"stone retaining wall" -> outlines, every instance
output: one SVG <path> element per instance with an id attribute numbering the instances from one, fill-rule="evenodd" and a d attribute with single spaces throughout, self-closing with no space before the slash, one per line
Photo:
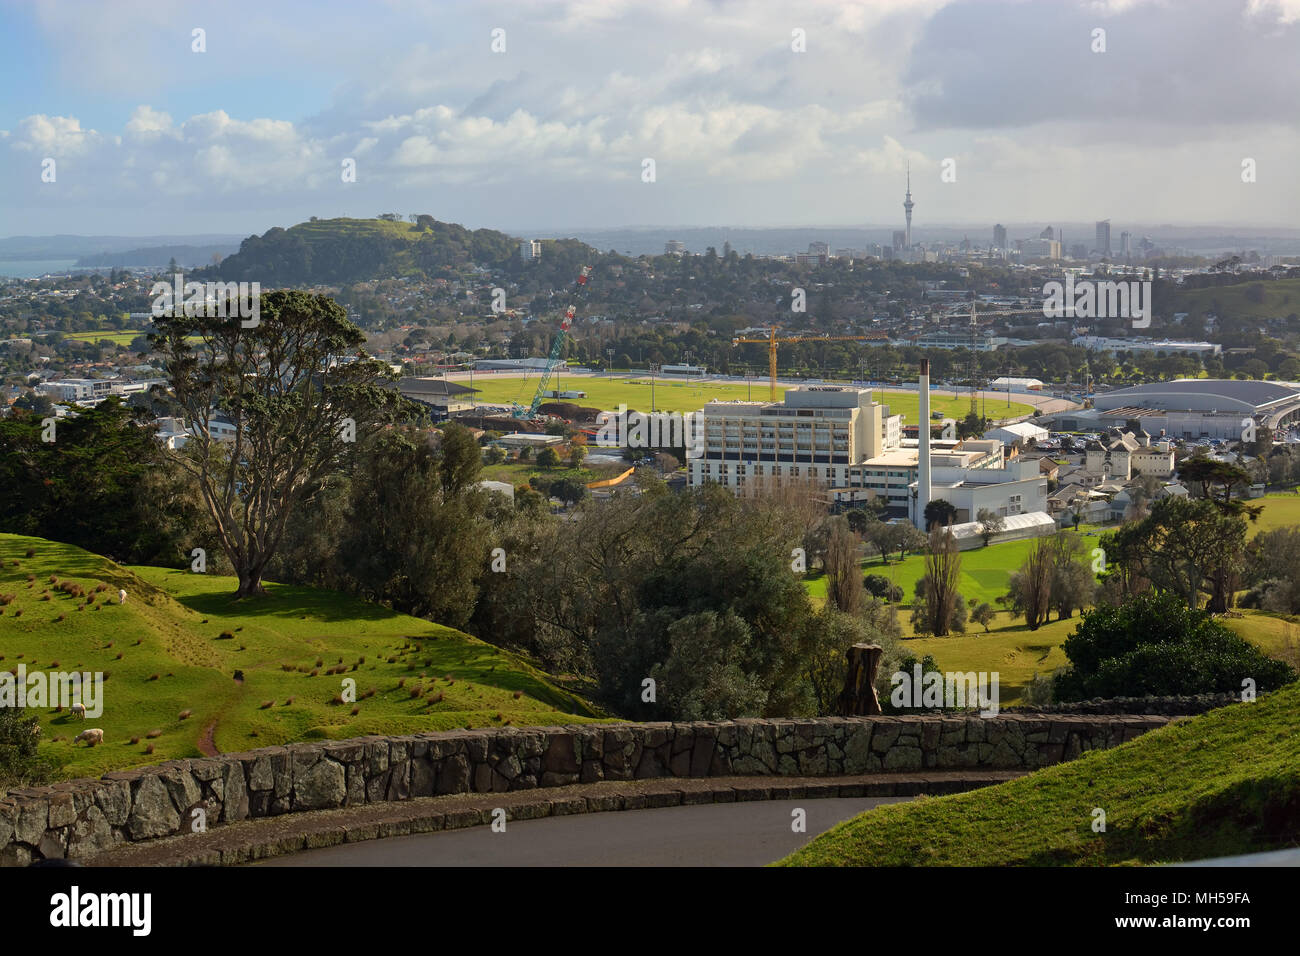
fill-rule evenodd
<path id="1" fill-rule="evenodd" d="M 0 800 L 0 865 L 24 865 L 41 858 L 84 858 L 111 847 L 194 831 L 201 809 L 208 828 L 249 818 L 447 794 L 501 792 L 610 780 L 746 775 L 803 776 L 975 768 L 1027 770 L 1071 759 L 1085 751 L 1112 747 L 1167 723 L 1165 716 L 1116 716 L 1016 715 L 991 718 L 917 716 L 679 723 L 603 724 L 527 729 L 502 728 L 300 743 L 214 757 L 171 761 L 151 767 L 13 791 Z"/>

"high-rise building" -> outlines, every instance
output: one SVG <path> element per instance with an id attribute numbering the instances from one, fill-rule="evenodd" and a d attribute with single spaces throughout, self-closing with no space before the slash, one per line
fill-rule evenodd
<path id="1" fill-rule="evenodd" d="M 995 224 L 993 231 L 993 248 L 1003 250 L 1007 248 L 1007 230 L 1002 224 Z"/>
<path id="2" fill-rule="evenodd" d="M 1112 253 L 1111 249 L 1110 220 L 1104 220 L 1096 222 L 1095 251 L 1104 256 L 1110 256 Z"/>
<path id="3" fill-rule="evenodd" d="M 1132 234 L 1127 231 L 1121 232 L 1120 243 L 1120 255 L 1127 258 L 1131 256 L 1132 252 Z"/>
<path id="4" fill-rule="evenodd" d="M 1061 244 L 1059 240 L 1043 238 L 1031 239 L 1017 240 L 1018 249 L 1023 258 L 1045 258 L 1055 260 L 1061 258 Z"/>
<path id="5" fill-rule="evenodd" d="M 1040 232 L 1039 239 L 1052 240 L 1056 238 L 1054 229 L 1050 226 L 1048 226 Z"/>
<path id="6" fill-rule="evenodd" d="M 679 240 L 670 240 L 665 243 L 665 255 L 683 255 L 686 251 L 686 247 L 684 242 Z"/>
<path id="7" fill-rule="evenodd" d="M 905 230 L 904 249 L 911 249 L 912 245 L 912 237 L 911 233 L 912 225 L 912 216 L 914 204 L 911 198 L 910 189 L 910 162 L 907 169 L 907 188 L 904 205 L 906 223 Z"/>
<path id="8" fill-rule="evenodd" d="M 896 252 L 903 249 L 906 238 L 906 233 L 901 230 L 895 230 L 892 234 L 892 249 Z"/>
<path id="9" fill-rule="evenodd" d="M 824 242 L 809 242 L 807 253 L 814 256 L 828 256 L 830 251 L 828 243 Z"/>
<path id="10" fill-rule="evenodd" d="M 522 240 L 519 245 L 519 250 L 521 259 L 527 261 L 540 258 L 541 254 L 541 243 L 537 240 Z"/>

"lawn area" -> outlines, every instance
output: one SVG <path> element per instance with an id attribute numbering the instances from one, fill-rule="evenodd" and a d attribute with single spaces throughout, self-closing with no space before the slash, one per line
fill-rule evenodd
<path id="1" fill-rule="evenodd" d="M 997 612 L 987 634 L 979 623 L 967 622 L 967 633 L 942 637 L 916 636 L 910 622 L 913 588 L 924 572 L 924 555 L 909 555 L 902 563 L 895 559 L 885 566 L 877 556 L 862 565 L 863 574 L 882 574 L 904 589 L 904 599 L 897 607 L 905 647 L 919 658 L 930 654 L 942 671 L 998 671 L 1002 706 L 1021 705 L 1024 688 L 1036 673 L 1049 674 L 1069 662 L 1060 646 L 1079 623 L 1079 614 L 1063 621 L 1054 620 L 1031 632 L 1020 617 L 1015 617 L 995 603 L 998 596 L 1006 593 L 1010 574 L 1019 568 L 1027 556 L 1032 539 L 991 545 L 961 553 L 960 589 L 970 608 L 979 602 L 991 603 Z M 1289 660 L 1300 651 L 1300 625 L 1261 612 L 1246 610 L 1243 618 L 1225 618 L 1223 623 L 1270 655 Z M 817 603 L 826 601 L 826 579 L 819 570 L 804 577 L 804 586 Z M 1079 528 L 1087 548 L 1096 547 L 1103 527 L 1086 525 Z M 1300 497 L 1278 496 L 1286 506 Z"/>
<path id="2" fill-rule="evenodd" d="M 795 866 L 1032 866 L 1157 864 L 1295 847 L 1297 818 L 1296 793 L 1300 791 L 1300 687 L 1293 685 L 1250 704 L 1233 705 L 1153 731 L 1114 749 L 1086 753 L 1077 760 L 1043 769 L 1015 781 L 966 793 L 881 807 L 839 824 L 780 863 Z M 1106 832 L 1092 832 L 1094 807 L 1106 811 Z"/>
<path id="3" fill-rule="evenodd" d="M 1019 569 L 1026 559 L 1035 539 L 1027 539 L 993 544 L 961 552 L 960 591 L 969 604 L 985 602 L 995 605 L 997 597 L 1005 594 L 1011 573 Z M 915 583 L 924 575 L 924 554 L 909 554 L 901 563 L 894 554 L 888 564 L 882 563 L 877 552 L 872 552 L 872 556 L 862 563 L 863 574 L 883 575 L 904 589 L 903 604 L 910 608 Z M 811 595 L 824 601 L 826 593 L 826 582 L 819 572 L 805 577 L 805 585 Z M 1101 528 L 1084 524 L 1079 531 L 1089 554 L 1099 543 Z"/>
<path id="4" fill-rule="evenodd" d="M 90 342 L 106 341 L 114 345 L 127 346 L 136 338 L 149 333 L 142 330 L 126 330 L 124 331 L 90 331 L 70 333 L 65 333 L 64 338 L 75 341 Z"/>
<path id="5" fill-rule="evenodd" d="M 769 389 L 766 381 L 756 378 L 751 389 L 744 383 L 692 380 L 686 381 L 658 378 L 654 385 L 654 406 L 656 410 L 681 412 L 700 409 L 711 400 L 768 400 Z M 649 411 L 651 404 L 651 379 L 614 375 L 607 377 L 565 377 L 562 372 L 548 387 L 560 390 L 586 391 L 588 398 L 572 400 L 582 405 L 615 411 L 622 402 L 632 409 Z M 479 392 L 475 401 L 495 403 L 517 402 L 526 405 L 531 401 L 538 384 L 538 376 L 477 376 L 472 384 Z M 889 405 L 892 414 L 903 414 L 905 423 L 914 424 L 918 422 L 919 402 L 916 392 L 877 390 L 874 394 L 875 399 Z M 948 398 L 931 396 L 932 411 L 960 418 L 969 411 L 969 397 Z M 989 416 L 1017 417 L 1034 411 L 1030 406 L 1013 402 L 1008 409 L 1006 402 L 989 401 Z M 777 387 L 778 401 L 786 389 Z"/>
<path id="6" fill-rule="evenodd" d="M 85 722 L 49 708 L 40 710 L 45 753 L 65 762 L 67 774 L 86 775 L 200 754 L 198 742 L 212 728 L 218 750 L 235 751 L 312 738 L 336 738 L 510 724 L 517 726 L 583 722 L 599 716 L 589 704 L 553 685 L 544 674 L 516 657 L 463 633 L 332 592 L 272 584 L 265 599 L 233 601 L 236 579 L 154 567 L 124 567 L 78 548 L 42 539 L 0 534 L 0 593 L 16 595 L 0 616 L 0 659 L 6 669 L 106 672 L 102 717 Z M 90 589 L 101 582 L 108 585 L 91 606 L 52 587 L 51 574 Z M 104 729 L 105 744 L 94 748 L 69 742 L 85 725 Z M 331 703 L 346 677 L 356 680 L 357 705 Z M 125 605 L 116 603 L 119 587 L 129 592 Z"/>
<path id="7" fill-rule="evenodd" d="M 569 478 L 575 479 L 585 484 L 606 478 L 616 477 L 631 466 L 628 462 L 615 465 L 602 464 L 592 468 L 585 467 L 574 469 L 567 466 L 567 457 L 562 455 L 566 463 L 554 468 L 541 467 L 532 462 L 521 463 L 515 462 L 506 462 L 496 465 L 484 465 L 479 479 L 498 481 L 509 483 L 517 487 L 528 484 L 530 478 L 537 476 L 553 481 Z"/>
<path id="8" fill-rule="evenodd" d="M 1279 528 L 1300 525 L 1300 494 L 1282 493 L 1270 494 L 1246 503 L 1263 506 L 1263 510 L 1258 519 L 1249 524 L 1247 533 L 1250 538 L 1263 531 L 1270 531 Z"/>

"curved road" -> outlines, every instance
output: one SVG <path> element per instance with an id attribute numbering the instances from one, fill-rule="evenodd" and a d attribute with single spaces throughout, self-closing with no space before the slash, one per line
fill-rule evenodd
<path id="1" fill-rule="evenodd" d="M 665 808 L 582 814 L 507 822 L 505 832 L 495 832 L 488 826 L 344 844 L 269 859 L 252 865 L 281 866 L 759 866 L 779 860 L 834 825 L 873 807 L 914 799 L 912 798 L 838 798 L 718 803 Z M 797 807 L 806 811 L 806 833 L 792 832 L 793 812 Z"/>

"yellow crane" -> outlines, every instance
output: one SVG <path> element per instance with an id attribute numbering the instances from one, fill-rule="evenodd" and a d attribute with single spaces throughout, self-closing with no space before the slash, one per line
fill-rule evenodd
<path id="1" fill-rule="evenodd" d="M 733 338 L 732 347 L 741 344 L 767 344 L 769 348 L 770 399 L 773 403 L 777 400 L 776 390 L 777 368 L 777 343 L 792 343 L 816 341 L 868 341 L 873 337 L 860 335 L 853 336 L 804 335 L 800 336 L 776 337 L 776 327 L 771 327 L 766 338 Z"/>

